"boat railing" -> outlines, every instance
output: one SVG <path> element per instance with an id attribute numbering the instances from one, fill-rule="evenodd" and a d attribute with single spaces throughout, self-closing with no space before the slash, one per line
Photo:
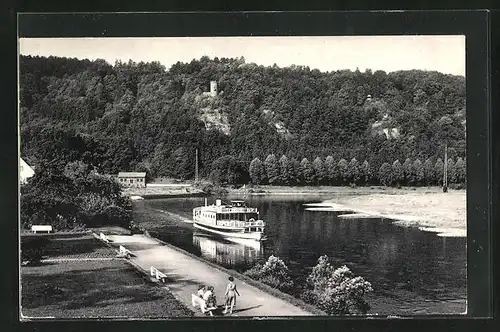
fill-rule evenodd
<path id="1" fill-rule="evenodd" d="M 219 211 L 221 212 L 240 213 L 254 213 L 258 212 L 258 209 L 256 208 L 242 207 L 221 207 Z"/>
<path id="2" fill-rule="evenodd" d="M 265 225 L 264 221 L 260 220 L 255 221 L 251 221 L 231 220 L 218 220 L 217 222 L 219 226 L 234 227 L 246 227 L 244 228 L 253 227 L 264 227 Z"/>
<path id="3" fill-rule="evenodd" d="M 245 225 L 245 227 L 262 226 L 266 225 L 265 224 L 264 221 L 260 220 L 258 220 L 256 221 L 246 222 Z"/>

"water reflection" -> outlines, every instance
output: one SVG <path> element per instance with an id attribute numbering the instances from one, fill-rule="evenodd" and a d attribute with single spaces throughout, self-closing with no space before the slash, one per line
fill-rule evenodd
<path id="1" fill-rule="evenodd" d="M 203 257 L 222 265 L 226 267 L 243 266 L 248 266 L 260 259 L 262 252 L 262 247 L 260 242 L 256 241 L 249 241 L 245 244 L 233 242 L 227 239 L 200 232 L 193 232 L 193 245 L 199 248 Z M 238 241 L 242 239 L 234 239 Z"/>

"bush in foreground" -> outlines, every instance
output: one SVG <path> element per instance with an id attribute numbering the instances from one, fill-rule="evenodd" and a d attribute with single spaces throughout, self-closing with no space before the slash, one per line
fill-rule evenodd
<path id="1" fill-rule="evenodd" d="M 365 314 L 369 311 L 370 307 L 365 299 L 365 295 L 373 290 L 371 284 L 360 277 L 356 277 L 346 265 L 336 269 L 329 263 L 328 256 L 320 256 L 317 264 L 313 269 L 307 280 L 307 288 L 301 297 L 305 301 L 315 305 L 322 310 L 331 315 Z"/>
<path id="2" fill-rule="evenodd" d="M 27 264 L 34 265 L 40 263 L 43 257 L 44 253 L 44 249 L 50 241 L 46 238 L 38 237 L 32 237 L 30 238 L 26 238 L 22 239 L 21 244 L 21 261 L 29 262 Z"/>
<path id="3" fill-rule="evenodd" d="M 253 267 L 245 272 L 244 274 L 251 278 L 259 281 L 272 287 L 280 290 L 285 292 L 290 291 L 293 287 L 293 282 L 290 276 L 290 272 L 288 268 L 284 262 L 279 258 L 275 256 L 271 255 L 265 264 L 258 263 Z"/>

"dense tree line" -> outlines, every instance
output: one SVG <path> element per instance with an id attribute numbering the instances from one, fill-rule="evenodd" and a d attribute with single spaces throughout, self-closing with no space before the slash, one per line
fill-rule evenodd
<path id="1" fill-rule="evenodd" d="M 377 169 L 373 169 L 366 159 L 361 163 L 354 157 L 349 162 L 345 159 L 335 160 L 332 156 L 328 156 L 323 161 L 319 156 L 311 163 L 307 158 L 303 158 L 300 162 L 296 159 L 288 159 L 284 154 L 277 162 L 275 156 L 271 154 L 263 162 L 258 158 L 253 159 L 248 168 L 251 183 L 256 184 L 289 185 L 370 185 L 403 186 L 422 186 L 443 185 L 444 171 L 445 165 L 440 157 L 435 162 L 429 158 L 423 162 L 418 159 L 413 160 L 407 158 L 402 165 L 398 159 L 392 163 L 385 162 Z M 451 158 L 447 162 L 448 183 L 452 184 L 465 185 L 466 181 L 466 161 L 459 156 L 456 161 Z M 233 176 L 235 178 L 245 178 L 245 175 Z M 228 170 L 229 174 L 238 170 Z"/>
<path id="2" fill-rule="evenodd" d="M 399 160 L 403 168 L 406 159 L 420 160 L 423 166 L 429 158 L 433 163 L 443 155 L 444 145 L 448 145 L 449 156 L 455 161 L 465 157 L 465 77 L 416 70 L 392 72 L 347 70 L 324 72 L 300 66 L 282 68 L 244 63 L 244 59 L 210 59 L 206 57 L 186 63 L 177 63 L 168 69 L 156 62 L 149 63 L 117 62 L 113 65 L 101 60 L 92 61 L 63 58 L 20 56 L 20 94 L 21 152 L 28 162 L 35 165 L 45 160 L 56 161 L 62 165 L 80 160 L 104 173 L 116 173 L 122 170 L 147 171 L 150 176 L 188 179 L 194 176 L 195 150 L 199 150 L 199 168 L 202 176 L 215 178 L 225 162 L 230 169 L 243 167 L 243 174 L 257 174 L 248 168 L 253 158 L 259 158 L 263 166 L 253 166 L 266 170 L 267 182 L 273 184 L 291 182 L 311 184 L 339 180 L 323 171 L 337 165 L 344 182 L 367 182 L 363 172 L 365 160 L 371 168 L 370 177 L 377 178 L 383 165 Z M 206 127 L 199 114 L 205 109 L 216 110 L 226 117 L 230 128 L 229 134 Z M 203 96 L 212 79 L 218 82 L 219 95 L 214 98 Z M 389 139 L 381 132 L 385 128 L 397 128 L 400 136 Z M 227 178 L 222 181 L 245 181 L 245 175 L 242 179 Z M 276 129 L 278 122 L 287 130 L 280 132 Z M 417 175 L 414 181 L 423 182 Z"/>

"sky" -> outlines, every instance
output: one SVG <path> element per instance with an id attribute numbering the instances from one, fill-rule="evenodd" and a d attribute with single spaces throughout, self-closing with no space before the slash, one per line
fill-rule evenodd
<path id="1" fill-rule="evenodd" d="M 168 68 L 177 61 L 186 62 L 206 56 L 224 58 L 237 58 L 244 56 L 246 63 L 270 66 L 276 63 L 280 67 L 299 65 L 322 71 L 347 69 L 364 71 L 365 69 L 391 71 L 415 69 L 428 70 L 435 70 L 446 74 L 461 75 L 465 76 L 465 36 L 340 36 L 312 37 L 172 37 L 148 38 L 19 38 L 19 54 L 26 55 L 54 56 L 93 60 L 102 58 L 113 65 L 117 59 L 126 62 L 130 59 L 136 62 L 145 62 L 158 61 Z"/>

